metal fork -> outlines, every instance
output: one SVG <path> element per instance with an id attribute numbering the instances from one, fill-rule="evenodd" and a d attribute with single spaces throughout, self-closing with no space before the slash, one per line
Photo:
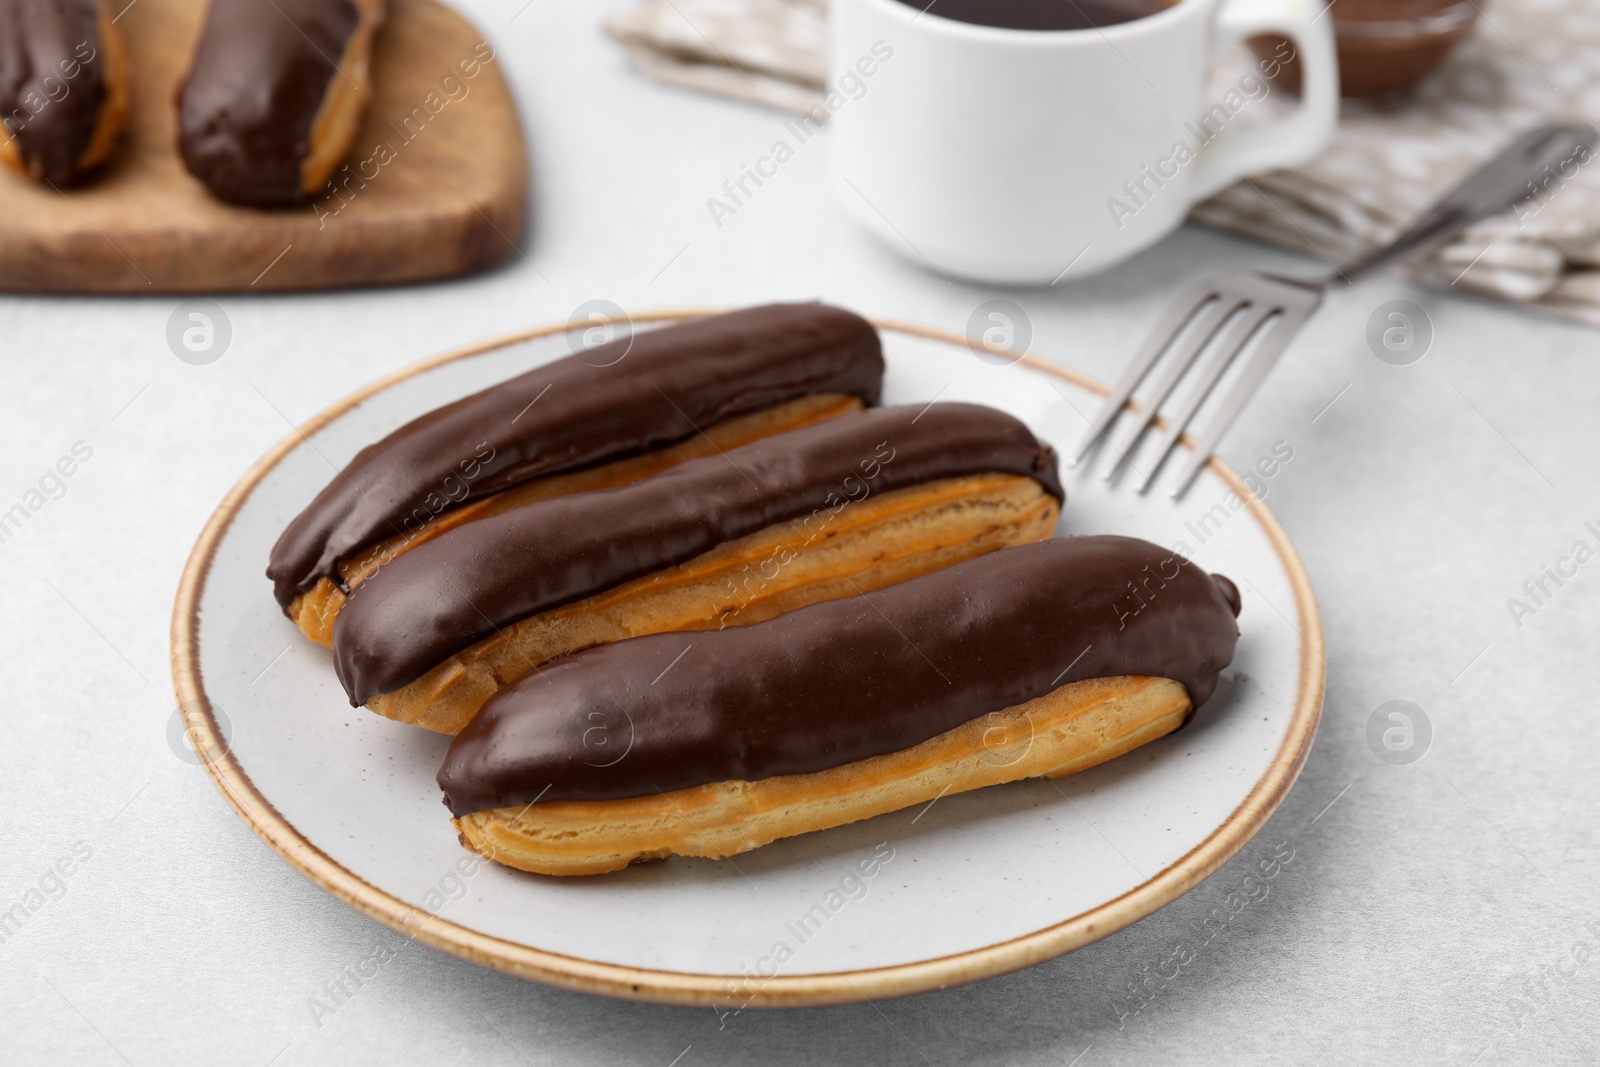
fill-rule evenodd
<path id="1" fill-rule="evenodd" d="M 1103 477 L 1113 478 L 1180 381 L 1208 349 L 1214 352 L 1190 393 L 1166 422 L 1165 438 L 1137 490 L 1145 492 L 1190 422 L 1236 358 L 1258 337 L 1256 346 L 1236 384 L 1198 440 L 1170 493 L 1175 499 L 1184 492 L 1289 343 L 1320 304 L 1326 291 L 1340 283 L 1349 284 L 1402 260 L 1439 247 L 1478 220 L 1511 208 L 1534 193 L 1541 183 L 1570 179 L 1556 168 L 1590 163 L 1598 135 L 1592 125 L 1578 123 L 1543 125 L 1520 136 L 1445 195 L 1391 242 L 1320 278 L 1300 279 L 1253 273 L 1225 275 L 1190 291 L 1169 310 L 1096 414 L 1068 462 L 1075 467 L 1098 441 L 1106 440 L 1106 431 L 1165 353 L 1175 352 L 1152 395 L 1135 411 L 1111 446 L 1116 455 Z"/>

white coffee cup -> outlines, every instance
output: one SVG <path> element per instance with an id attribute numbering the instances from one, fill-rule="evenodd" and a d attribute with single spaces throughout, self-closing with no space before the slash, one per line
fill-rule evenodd
<path id="1" fill-rule="evenodd" d="M 1157 242 L 1181 223 L 1192 203 L 1245 176 L 1306 161 L 1321 150 L 1334 129 L 1339 102 L 1332 28 L 1319 0 L 1180 0 L 1157 14 L 1101 28 L 1045 31 L 998 28 L 947 19 L 897 0 L 832 0 L 834 82 L 865 87 L 832 116 L 833 173 L 839 197 L 854 216 L 904 254 L 945 274 L 1010 284 L 1047 284 L 1109 266 Z M 1272 122 L 1239 122 L 1239 114 L 1269 92 L 1259 63 L 1218 99 L 1208 99 L 1208 78 L 1222 51 L 1257 34 L 1287 38 L 1303 72 L 1299 107 Z"/>

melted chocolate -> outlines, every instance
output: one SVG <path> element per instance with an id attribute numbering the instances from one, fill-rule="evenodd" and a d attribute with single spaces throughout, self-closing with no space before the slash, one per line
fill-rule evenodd
<path id="1" fill-rule="evenodd" d="M 96 0 L 0 0 L 0 118 L 16 141 L 24 169 L 58 186 L 76 178 L 76 163 L 88 149 L 108 94 L 104 81 L 99 30 L 99 6 Z"/>
<path id="2" fill-rule="evenodd" d="M 1184 683 L 1196 708 L 1210 697 L 1239 635 L 1227 583 L 1158 545 L 1131 538 L 1097 536 L 1065 538 L 1006 549 L 860 597 L 820 603 L 746 628 L 640 637 L 578 653 L 527 677 L 492 698 L 451 745 L 437 779 L 453 814 L 545 801 L 621 799 L 716 782 L 810 773 L 910 747 L 973 719 L 1036 698 L 1072 681 L 1125 674 L 1171 678 Z"/>
<path id="3" fill-rule="evenodd" d="M 338 580 L 336 564 L 357 549 L 403 531 L 404 526 L 428 499 L 461 482 L 460 470 L 473 469 L 464 502 L 533 478 L 598 465 L 679 441 L 716 422 L 810 394 L 849 393 L 877 403 L 884 365 L 878 336 L 870 323 L 849 311 L 820 304 L 778 304 L 748 309 L 636 334 L 551 363 L 419 417 L 359 453 L 285 530 L 273 548 L 268 570 L 278 602 L 285 607 L 322 577 Z"/>
<path id="4" fill-rule="evenodd" d="M 187 168 L 219 198 L 232 203 L 261 207 L 287 206 L 305 201 L 301 168 L 311 149 L 311 127 L 361 15 L 353 0 L 212 0 L 193 64 L 179 95 L 180 149 Z"/>
<path id="5" fill-rule="evenodd" d="M 1045 31 L 1096 29 L 1144 18 L 1159 13 L 1171 6 L 1174 0 L 901 0 L 906 4 L 921 11 L 964 23 L 1018 30 Z"/>
<path id="6" fill-rule="evenodd" d="M 1013 417 L 992 409 L 968 404 L 875 408 L 694 460 L 625 486 L 546 500 L 459 527 L 394 559 L 357 586 L 333 626 L 337 674 L 354 706 L 409 683 L 451 656 L 516 621 L 699 556 L 720 544 L 792 519 L 800 536 L 823 529 L 822 520 L 854 500 L 946 477 L 991 472 L 1031 476 L 1059 500 L 1062 496 L 1054 454 Z"/>

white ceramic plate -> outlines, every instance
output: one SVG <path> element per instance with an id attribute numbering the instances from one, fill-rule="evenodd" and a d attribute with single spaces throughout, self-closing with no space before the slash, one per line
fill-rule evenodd
<path id="1" fill-rule="evenodd" d="M 1320 623 L 1308 580 L 1282 529 L 1230 470 L 1213 461 L 1183 501 L 1106 487 L 1083 472 L 1069 472 L 1062 533 L 1131 533 L 1178 549 L 1235 580 L 1243 592 L 1242 639 L 1216 695 L 1187 729 L 1060 783 L 1030 781 L 944 798 L 932 805 L 775 843 L 730 862 L 674 858 L 588 879 L 547 879 L 474 860 L 458 843 L 433 779 L 449 739 L 348 707 L 327 651 L 304 640 L 277 608 L 262 570 L 277 534 L 356 450 L 422 412 L 568 352 L 566 329 L 558 325 L 452 353 L 393 375 L 328 409 L 265 456 L 221 503 L 189 558 L 175 607 L 172 656 L 178 699 L 196 736 L 227 739 L 207 746 L 207 768 L 232 805 L 287 861 L 324 889 L 386 925 L 465 959 L 567 987 L 653 1000 L 734 1006 L 830 1003 L 919 992 L 1016 969 L 1079 947 L 1139 919 L 1192 888 L 1244 845 L 1281 801 L 1306 757 L 1320 712 L 1323 684 Z M 974 357 L 960 336 L 882 322 L 888 362 L 885 402 L 976 401 L 1010 411 L 1059 448 L 1075 440 L 1104 389 L 1037 360 L 1001 365 Z"/>

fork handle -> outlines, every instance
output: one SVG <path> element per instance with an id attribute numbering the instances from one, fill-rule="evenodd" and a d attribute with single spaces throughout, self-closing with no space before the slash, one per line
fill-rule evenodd
<path id="1" fill-rule="evenodd" d="M 1475 170 L 1393 240 L 1338 270 L 1326 282 L 1342 280 L 1350 283 L 1400 261 L 1442 246 L 1481 219 L 1510 209 L 1519 202 L 1554 184 L 1553 194 L 1576 175 L 1579 168 L 1593 161 L 1597 132 L 1592 125 L 1574 122 L 1540 126 L 1519 136 L 1502 151 Z"/>

